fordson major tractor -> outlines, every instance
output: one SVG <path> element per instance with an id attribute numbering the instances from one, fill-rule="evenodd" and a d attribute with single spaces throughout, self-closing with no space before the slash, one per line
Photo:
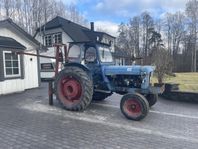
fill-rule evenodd
<path id="1" fill-rule="evenodd" d="M 61 102 L 65 109 L 73 111 L 80 111 L 86 109 L 90 104 L 92 100 L 103 100 L 114 93 L 114 92 L 123 95 L 120 103 L 120 107 L 123 114 L 129 119 L 138 121 L 144 118 L 148 114 L 149 108 L 157 102 L 158 94 L 162 92 L 162 88 L 156 87 L 151 86 L 150 79 L 153 73 L 155 68 L 152 66 L 115 66 L 113 60 L 111 52 L 109 48 L 103 45 L 97 45 L 89 43 L 70 43 L 67 57 L 68 59 L 64 66 L 64 69 L 59 72 L 56 77 L 55 82 L 55 92 L 57 99 Z"/>
<path id="2" fill-rule="evenodd" d="M 157 87 L 151 86 L 150 80 L 155 68 L 152 66 L 115 66 L 110 49 L 104 45 L 97 45 L 93 43 L 70 43 L 69 48 L 64 45 L 64 50 L 62 50 L 61 46 L 57 45 L 56 54 L 56 66 L 54 81 L 53 85 L 51 85 L 53 89 L 50 93 L 55 94 L 57 99 L 63 106 L 66 110 L 75 111 L 82 111 L 86 109 L 90 104 L 92 100 L 103 100 L 114 93 L 118 94 L 123 95 L 120 104 L 120 108 L 125 117 L 129 119 L 137 121 L 145 118 L 149 111 L 149 108 L 154 105 L 157 101 L 158 95 L 163 92 L 163 87 Z M 59 63 L 63 61 L 63 68 L 59 70 Z M 47 56 L 38 56 L 47 58 Z"/>

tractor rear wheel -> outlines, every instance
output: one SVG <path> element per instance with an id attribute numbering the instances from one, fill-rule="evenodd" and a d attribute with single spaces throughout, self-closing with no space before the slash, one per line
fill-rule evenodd
<path id="1" fill-rule="evenodd" d="M 156 103 L 158 99 L 158 95 L 156 94 L 148 94 L 146 97 L 146 98 L 148 102 L 150 107 L 151 107 L 156 104 Z"/>
<path id="2" fill-rule="evenodd" d="M 90 103 L 92 99 L 93 91 L 93 85 L 91 77 L 82 69 L 78 67 L 72 66 L 74 67 L 70 66 L 62 70 L 57 76 L 55 82 L 55 91 L 57 99 L 58 99 L 65 109 L 73 111 L 80 111 L 86 109 L 87 107 Z"/>
<path id="3" fill-rule="evenodd" d="M 103 93 L 99 92 L 95 92 L 94 91 L 92 100 L 98 101 L 102 101 L 107 98 L 107 97 L 112 95 L 112 93 Z"/>
<path id="4" fill-rule="evenodd" d="M 127 118 L 131 120 L 135 120 L 136 121 L 143 120 L 141 119 L 145 118 L 149 111 L 149 106 L 148 102 L 145 97 L 137 93 L 133 94 L 130 94 L 124 95 L 122 99 L 121 100 L 120 107 L 121 111 L 124 115 Z"/>

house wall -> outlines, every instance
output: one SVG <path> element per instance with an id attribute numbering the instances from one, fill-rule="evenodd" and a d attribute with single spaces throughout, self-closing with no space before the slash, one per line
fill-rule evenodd
<path id="1" fill-rule="evenodd" d="M 8 94 L 10 93 L 23 91 L 27 89 L 35 88 L 39 86 L 38 76 L 38 72 L 37 57 L 32 56 L 28 56 L 24 55 L 24 79 L 14 79 L 10 80 L 0 81 L 0 95 L 3 94 Z M 4 28 L 0 28 L 0 36 L 10 37 L 14 39 L 26 47 L 26 52 L 36 54 L 36 49 L 33 44 L 29 41 L 24 39 L 25 37 L 22 36 L 15 32 L 11 30 L 13 29 Z M 0 69 L 4 69 L 2 68 L 0 68 Z"/>
<path id="2" fill-rule="evenodd" d="M 110 40 L 112 42 L 111 45 L 110 50 L 111 48 L 111 52 L 115 52 L 115 39 L 109 36 L 105 35 L 104 35 L 102 40 L 102 44 L 103 43 L 109 44 Z"/>
<path id="3" fill-rule="evenodd" d="M 65 43 L 68 47 L 69 43 L 69 42 L 73 42 L 73 40 L 60 28 L 56 28 L 58 29 L 53 29 L 45 31 L 45 35 L 49 34 L 60 33 L 61 31 L 62 35 L 62 41 L 64 45 Z M 44 36 L 43 32 L 40 33 L 38 32 L 35 37 L 35 39 L 44 45 L 45 45 L 45 39 L 42 37 Z M 47 48 L 51 51 L 54 51 L 54 47 L 49 47 Z M 50 53 L 49 51 L 48 55 Z"/>
<path id="4" fill-rule="evenodd" d="M 60 33 L 61 31 L 62 35 L 62 43 L 67 45 L 68 48 L 69 46 L 69 42 L 73 42 L 73 40 L 60 28 L 56 28 L 58 29 L 53 29 L 45 31 L 45 35 L 49 34 Z M 52 78 L 55 74 L 54 72 L 48 71 L 42 71 L 42 69 L 40 74 L 42 79 L 43 78 Z M 45 52 L 43 52 L 40 54 L 48 56 L 53 56 L 51 57 L 55 56 L 55 48 L 53 47 L 48 47 L 49 50 Z M 35 39 L 44 45 L 45 45 L 45 41 L 43 40 L 46 40 L 42 37 L 44 36 L 43 32 L 39 33 L 37 33 L 35 37 Z M 55 63 L 55 60 L 53 59 L 44 58 L 40 58 L 40 62 L 41 64 L 44 63 Z"/>

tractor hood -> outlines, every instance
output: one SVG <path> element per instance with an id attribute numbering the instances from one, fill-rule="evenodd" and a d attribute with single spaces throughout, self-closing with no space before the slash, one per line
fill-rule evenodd
<path id="1" fill-rule="evenodd" d="M 107 75 L 140 75 L 145 74 L 147 75 L 154 72 L 155 68 L 154 66 L 143 66 L 135 65 L 133 66 L 105 66 L 103 67 L 104 71 L 104 74 Z"/>

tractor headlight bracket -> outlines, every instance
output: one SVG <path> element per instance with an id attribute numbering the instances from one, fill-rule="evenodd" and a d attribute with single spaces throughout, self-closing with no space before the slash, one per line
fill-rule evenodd
<path id="1" fill-rule="evenodd" d="M 146 80 L 145 79 L 147 75 L 148 74 L 144 71 L 140 73 L 142 74 L 141 75 L 142 83 L 145 83 Z"/>

